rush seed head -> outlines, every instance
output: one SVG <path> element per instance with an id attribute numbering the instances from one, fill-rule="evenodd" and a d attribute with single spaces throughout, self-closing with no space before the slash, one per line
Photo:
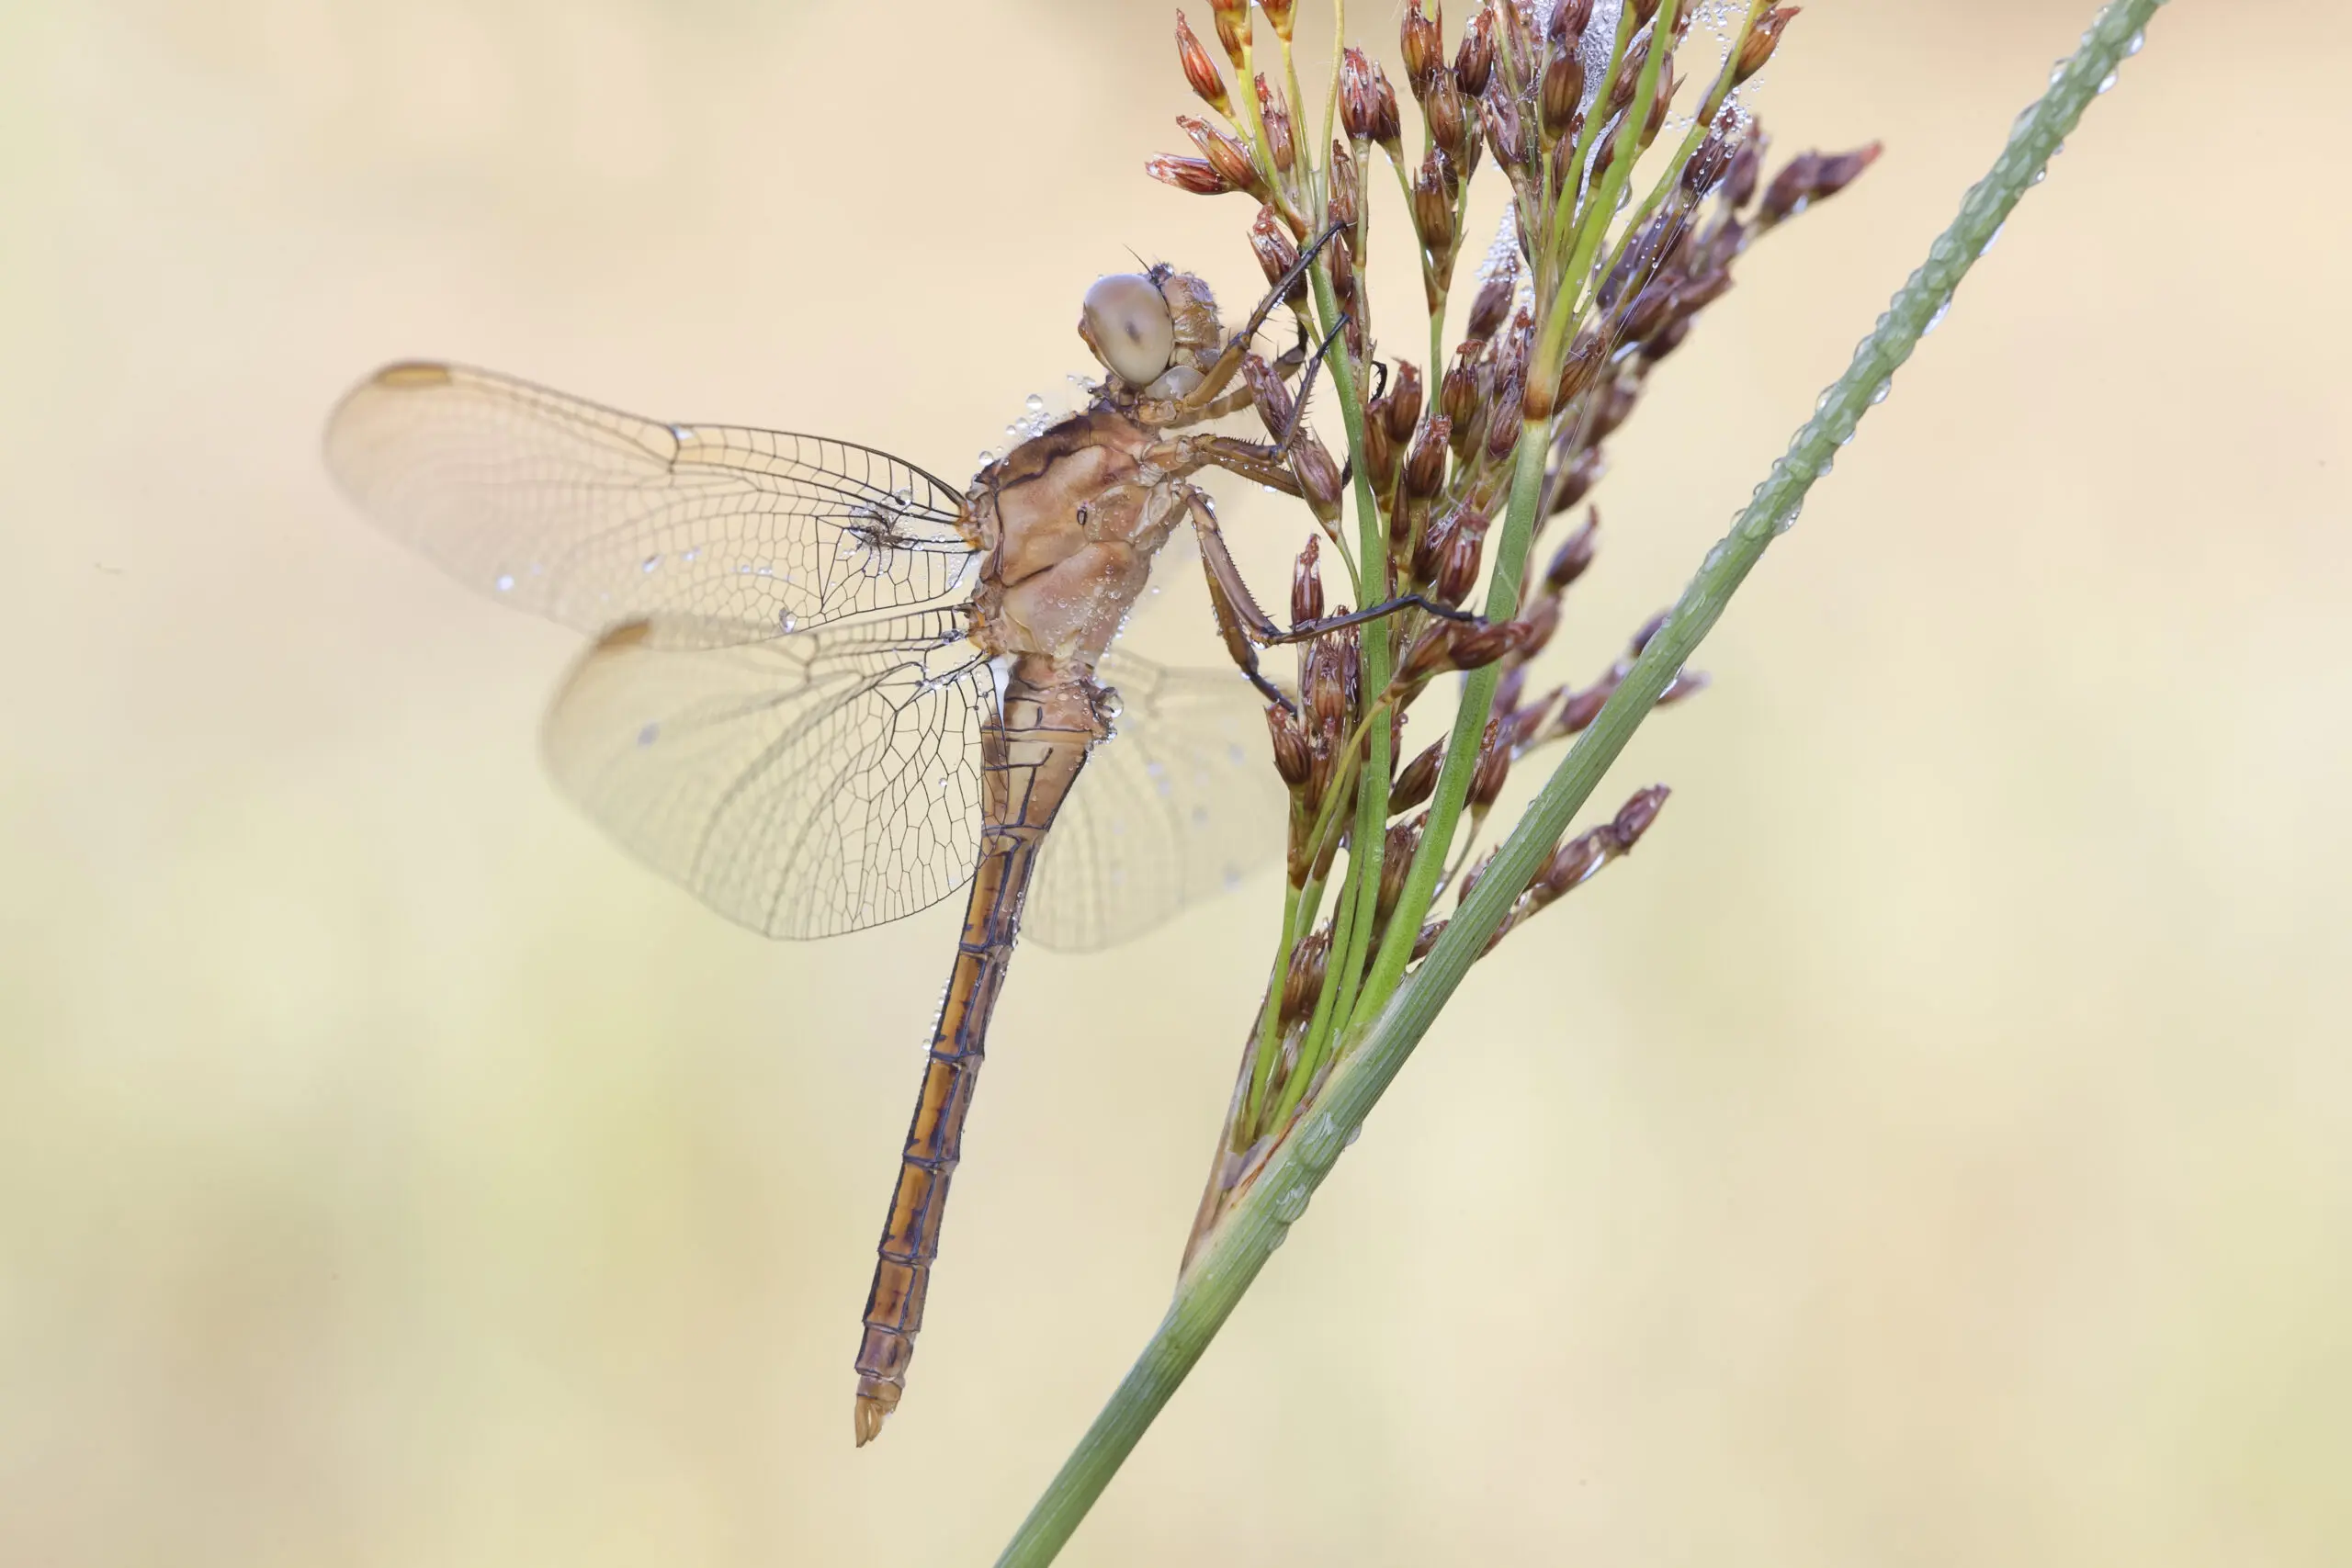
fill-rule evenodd
<path id="1" fill-rule="evenodd" d="M 1176 17 L 1176 39 L 1182 68 L 1193 93 L 1219 114 L 1230 114 L 1230 105 L 1223 77 L 1190 27 L 1182 12 L 1179 11 Z"/>

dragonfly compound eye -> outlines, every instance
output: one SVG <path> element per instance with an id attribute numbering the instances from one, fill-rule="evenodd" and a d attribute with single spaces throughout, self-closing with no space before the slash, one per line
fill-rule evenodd
<path id="1" fill-rule="evenodd" d="M 1169 304 L 1155 283 L 1140 275 L 1114 275 L 1102 277 L 1088 291 L 1083 301 L 1080 334 L 1099 360 L 1129 385 L 1140 388 L 1154 382 L 1169 366 L 1174 350 L 1174 330 Z"/>

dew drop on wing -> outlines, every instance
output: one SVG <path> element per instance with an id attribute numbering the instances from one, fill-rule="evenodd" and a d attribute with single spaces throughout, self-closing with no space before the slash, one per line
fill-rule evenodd
<path id="1" fill-rule="evenodd" d="M 779 613 L 778 621 L 778 632 L 783 635 L 789 635 L 797 629 L 797 618 L 791 610 L 787 609 Z"/>
<path id="2" fill-rule="evenodd" d="M 1042 417 L 1046 411 L 1046 402 L 1041 394 L 1032 393 L 1025 399 L 1024 407 L 1028 414 L 1033 418 Z"/>
<path id="3" fill-rule="evenodd" d="M 650 574 L 657 570 L 662 558 L 657 554 L 646 558 L 641 563 L 641 569 L 644 573 Z"/>
<path id="4" fill-rule="evenodd" d="M 498 592 L 510 592 L 515 585 L 515 578 L 511 574 L 502 574 L 495 579 L 494 587 Z"/>

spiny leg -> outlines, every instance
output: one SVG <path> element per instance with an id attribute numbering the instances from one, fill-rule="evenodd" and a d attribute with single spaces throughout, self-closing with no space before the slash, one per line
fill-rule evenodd
<path id="1" fill-rule="evenodd" d="M 1462 624 L 1483 624 L 1483 617 L 1412 592 L 1363 609 L 1283 626 L 1259 605 L 1230 553 L 1205 494 L 1187 487 L 1184 493 L 1200 545 L 1203 565 L 1221 638 L 1239 670 L 1261 692 L 1290 711 L 1296 711 L 1290 696 L 1262 674 L 1258 662 L 1257 649 L 1293 644 L 1335 630 L 1363 624 L 1410 609 Z"/>

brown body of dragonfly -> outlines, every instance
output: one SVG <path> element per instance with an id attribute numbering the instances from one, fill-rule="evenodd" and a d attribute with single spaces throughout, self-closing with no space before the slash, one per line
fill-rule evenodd
<path id="1" fill-rule="evenodd" d="M 882 1238 L 857 1362 L 856 1440 L 870 1441 L 899 1400 L 919 1328 L 943 1212 L 995 1000 L 1009 964 L 1036 853 L 1093 746 L 1108 734 L 1113 694 L 1093 673 L 1147 584 L 1152 559 L 1180 525 L 1193 521 L 1219 577 L 1237 582 L 1204 502 L 1184 476 L 1213 463 L 1287 480 L 1273 451 L 1222 437 L 1167 437 L 1170 424 L 1203 418 L 1231 367 L 1216 364 L 1222 333 L 1205 288 L 1189 276 L 1159 271 L 1150 279 L 1170 306 L 1175 357 L 1160 374 L 1189 395 L 1167 400 L 1111 387 L 1094 407 L 1018 446 L 978 476 L 969 494 L 982 574 L 972 603 L 972 640 L 1001 664 L 999 721 L 986 739 L 982 773 L 984 844 Z M 1116 348 L 1100 341 L 1113 326 L 1090 309 L 1086 335 L 1116 370 Z M 1138 369 L 1148 369 L 1158 353 L 1147 345 Z"/>
<path id="2" fill-rule="evenodd" d="M 1165 266 L 1102 279 L 1088 294 L 1079 330 L 1110 374 L 1085 409 L 989 463 L 961 495 L 903 459 L 845 442 L 745 428 L 651 422 L 492 374 L 430 362 L 390 365 L 345 397 L 326 433 L 329 467 L 365 513 L 477 588 L 597 636 L 550 708 L 543 742 L 557 780 L 625 846 L 731 918 L 773 936 L 806 938 L 865 928 L 926 908 L 969 876 L 966 916 L 880 1246 L 856 1365 L 856 1438 L 870 1441 L 901 1395 L 989 1023 L 1034 883 L 1053 945 L 1080 949 L 1124 941 L 1249 862 L 1279 850 L 1283 797 L 1263 759 L 1258 697 L 1233 677 L 1185 676 L 1110 650 L 1162 547 L 1180 525 L 1196 531 L 1227 649 L 1268 697 L 1251 647 L 1317 630 L 1278 627 L 1250 598 L 1191 475 L 1215 466 L 1297 494 L 1286 446 L 1184 430 L 1249 404 L 1239 372 L 1250 343 L 1298 274 L 1284 279 L 1229 340 L 1204 284 Z M 1149 833 L 1120 835 L 1073 806 L 1073 788 L 1120 713 L 1116 794 L 1157 810 Z M 1175 765 L 1206 746 L 1230 758 L 1232 773 Z M 1157 843 L 1150 875 L 1125 876 L 1142 839 Z M 1113 665 L 1133 690 L 1123 705 L 1097 674 Z"/>

